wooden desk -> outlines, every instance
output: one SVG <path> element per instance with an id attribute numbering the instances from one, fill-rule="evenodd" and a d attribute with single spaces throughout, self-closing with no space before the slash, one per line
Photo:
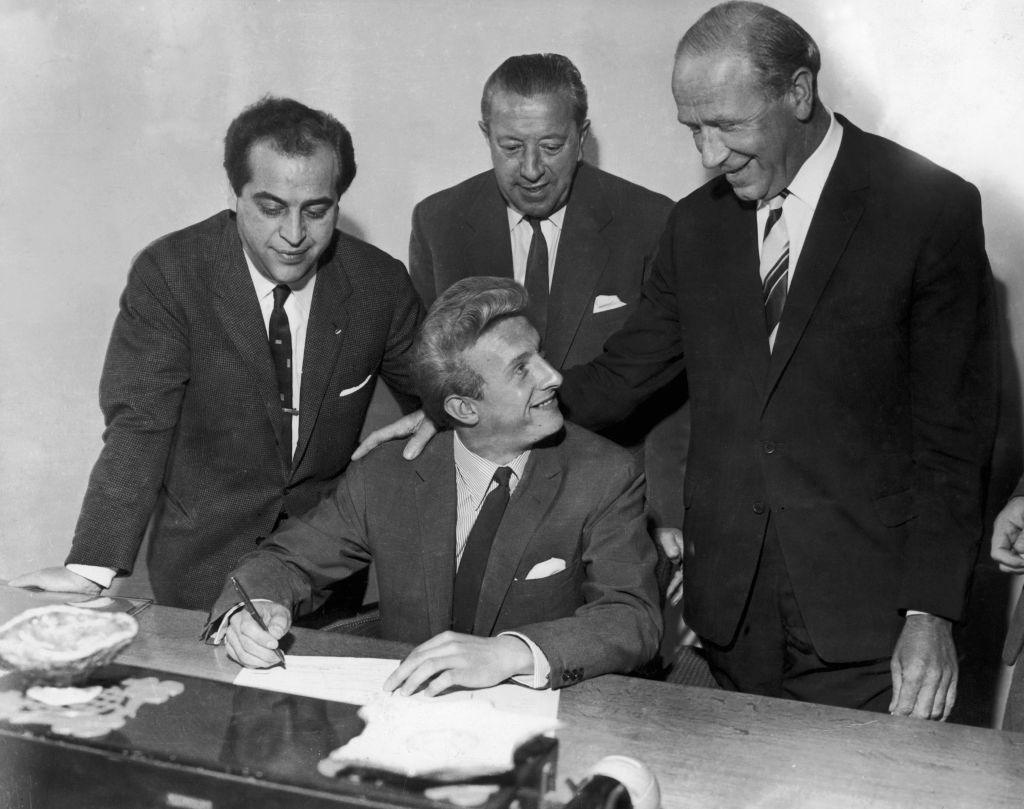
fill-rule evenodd
<path id="1" fill-rule="evenodd" d="M 625 754 L 646 762 L 661 784 L 664 809 L 800 809 L 832 809 L 874 807 L 992 809 L 1024 806 L 1024 735 L 907 719 L 607 675 L 562 690 L 558 776 L 564 799 L 566 777 L 577 781 L 589 766 L 608 754 Z M 224 681 L 232 680 L 237 670 L 221 648 L 206 647 L 198 639 L 205 618 L 201 613 L 153 606 L 140 615 L 140 637 L 119 657 L 119 662 Z M 400 657 L 406 647 L 399 644 L 309 630 L 295 630 L 291 653 Z M 30 594 L 0 586 L 0 620 L 23 609 Z"/>

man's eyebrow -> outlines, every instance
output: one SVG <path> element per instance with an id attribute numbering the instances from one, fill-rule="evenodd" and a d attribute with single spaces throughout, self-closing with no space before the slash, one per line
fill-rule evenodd
<path id="1" fill-rule="evenodd" d="M 285 207 L 290 207 L 288 202 L 266 191 L 261 191 L 253 193 L 253 198 L 264 201 L 271 201 Z M 305 208 L 323 205 L 329 206 L 335 204 L 336 200 L 328 196 L 323 197 L 310 200 L 305 200 L 301 203 L 301 207 Z"/>

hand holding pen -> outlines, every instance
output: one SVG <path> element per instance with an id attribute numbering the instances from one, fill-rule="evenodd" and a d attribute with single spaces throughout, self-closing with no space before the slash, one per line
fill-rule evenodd
<path id="1" fill-rule="evenodd" d="M 242 605 L 246 611 L 263 632 L 269 634 L 268 627 L 259 613 L 245 590 L 237 579 L 232 576 L 230 580 L 241 600 Z M 284 653 L 278 646 L 274 650 L 282 668 L 286 668 Z M 248 665 L 244 660 L 238 660 L 244 665 Z M 230 655 L 237 659 L 238 655 Z"/>

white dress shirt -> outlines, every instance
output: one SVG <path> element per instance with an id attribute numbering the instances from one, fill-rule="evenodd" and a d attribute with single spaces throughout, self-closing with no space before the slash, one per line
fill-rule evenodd
<path id="1" fill-rule="evenodd" d="M 830 123 L 823 140 L 807 159 L 787 187 L 789 194 L 783 201 L 782 209 L 789 241 L 788 283 L 791 288 L 794 275 L 813 215 L 830 172 L 838 154 L 842 137 L 842 127 L 829 110 Z M 758 205 L 757 212 L 758 243 L 759 257 L 762 250 L 769 209 L 769 200 L 761 200 Z M 779 326 L 777 325 L 769 337 L 770 348 L 773 348 Z"/>
<path id="2" fill-rule="evenodd" d="M 514 281 L 525 285 L 526 266 L 533 235 L 533 228 L 524 215 L 510 206 L 506 207 L 511 239 Z M 547 244 L 548 258 L 548 280 L 550 289 L 560 238 L 567 206 L 564 206 L 539 223 Z"/>
<path id="3" fill-rule="evenodd" d="M 508 466 L 512 472 L 509 483 L 510 493 L 515 491 L 530 455 L 530 450 L 526 451 L 507 464 L 496 464 L 475 454 L 464 445 L 456 431 L 453 435 L 453 451 L 456 468 L 457 502 L 456 544 L 456 569 L 461 560 L 469 534 L 485 498 L 496 485 L 493 480 L 494 473 L 501 466 Z M 535 688 L 547 688 L 550 671 L 550 665 L 546 657 L 537 645 L 523 634 L 516 632 L 504 632 L 499 635 L 510 635 L 518 638 L 528 645 L 533 656 L 533 674 L 513 678 L 522 684 Z"/>

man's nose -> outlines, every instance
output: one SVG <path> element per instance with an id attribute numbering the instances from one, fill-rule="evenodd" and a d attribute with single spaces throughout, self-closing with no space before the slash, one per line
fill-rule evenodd
<path id="1" fill-rule="evenodd" d="M 544 165 L 538 148 L 525 148 L 523 156 L 520 165 L 520 172 L 524 179 L 533 182 L 540 179 L 544 172 Z"/>
<path id="2" fill-rule="evenodd" d="M 709 129 L 701 132 L 696 139 L 697 147 L 700 152 L 703 166 L 707 169 L 714 169 L 722 165 L 728 156 L 729 151 L 722 142 L 720 136 L 713 130 Z"/>
<path id="3" fill-rule="evenodd" d="M 301 210 L 288 215 L 282 225 L 280 231 L 282 238 L 292 246 L 298 246 L 303 240 L 305 236 L 305 225 L 303 220 Z"/>
<path id="4" fill-rule="evenodd" d="M 542 357 L 540 357 L 541 369 L 542 388 L 547 389 L 556 389 L 560 387 L 563 381 L 563 376 L 549 363 Z"/>

